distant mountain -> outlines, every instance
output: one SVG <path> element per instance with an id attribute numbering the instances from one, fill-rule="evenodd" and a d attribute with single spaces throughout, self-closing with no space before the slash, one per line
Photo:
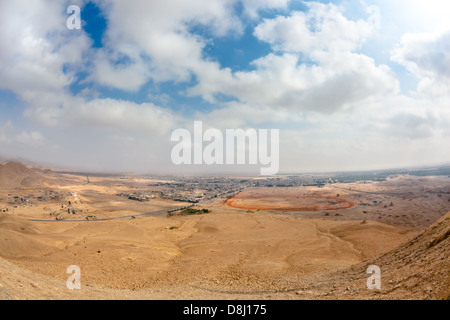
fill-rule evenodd
<path id="1" fill-rule="evenodd" d="M 39 170 L 32 168 L 26 166 L 20 162 L 14 161 L 10 162 L 7 162 L 0 164 L 0 188 L 13 188 L 34 187 L 38 187 L 41 183 L 43 179 L 43 175 Z"/>

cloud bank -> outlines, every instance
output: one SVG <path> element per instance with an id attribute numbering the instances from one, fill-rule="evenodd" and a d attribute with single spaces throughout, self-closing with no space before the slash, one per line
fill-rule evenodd
<path id="1" fill-rule="evenodd" d="M 280 171 L 285 172 L 360 169 L 444 162 L 450 161 L 449 141 L 450 115 L 450 29 L 441 24 L 433 30 L 410 30 L 407 23 L 398 22 L 403 12 L 395 12 L 396 5 L 381 1 L 375 11 L 357 3 L 358 9 L 346 3 L 296 2 L 287 0 L 143 1 L 98 0 L 91 2 L 100 10 L 107 27 L 99 39 L 92 39 L 85 20 L 81 30 L 67 30 L 66 3 L 48 0 L 0 2 L 0 93 L 12 93 L 16 99 L 4 100 L 0 105 L 0 145 L 2 152 L 49 163 L 99 169 L 127 171 L 164 172 L 175 169 L 170 163 L 170 132 L 178 128 L 190 127 L 196 119 L 218 129 L 258 127 L 280 129 L 282 139 Z M 236 53 L 253 57 L 238 68 L 227 65 L 226 58 Z M 417 80 L 417 89 L 407 92 L 401 89 L 405 78 Z M 397 27 L 395 35 L 382 34 L 379 23 Z M 84 10 L 88 1 L 74 1 L 90 19 Z M 374 42 L 385 44 L 374 51 Z M 429 4 L 434 8 L 441 3 Z"/>

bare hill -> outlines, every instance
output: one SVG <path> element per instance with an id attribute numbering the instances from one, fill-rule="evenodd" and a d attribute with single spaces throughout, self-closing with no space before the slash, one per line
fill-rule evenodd
<path id="1" fill-rule="evenodd" d="M 419 235 L 395 249 L 378 257 L 364 262 L 342 271 L 321 276 L 314 284 L 308 284 L 304 287 L 306 291 L 297 292 L 301 297 L 311 293 L 321 299 L 417 299 L 450 300 L 450 212 L 434 224 Z M 381 268 L 381 290 L 367 290 L 366 282 L 370 275 L 366 273 L 370 265 L 375 265 Z"/>
<path id="2" fill-rule="evenodd" d="M 197 288 L 185 283 L 166 287 L 157 291 L 149 289 L 132 291 L 124 290 L 101 289 L 91 285 L 84 286 L 80 291 L 68 291 L 63 281 L 38 274 L 17 266 L 0 258 L 0 299 L 160 299 L 229 299 L 390 299 L 450 299 L 450 212 L 433 225 L 417 236 L 389 252 L 356 265 L 326 274 L 302 277 L 297 280 L 298 285 L 296 291 L 284 292 L 244 293 L 210 290 Z M 39 250 L 44 251 L 49 248 L 39 247 L 35 231 L 28 222 L 6 217 L 0 221 L 0 233 L 7 238 L 14 239 L 18 245 L 21 240 Z M 366 272 L 369 265 L 378 265 L 381 269 L 381 290 L 367 290 L 366 283 L 369 276 Z M 10 247 L 3 245 L 2 249 L 5 254 Z"/>
<path id="3" fill-rule="evenodd" d="M 38 187 L 43 180 L 43 176 L 41 172 L 37 169 L 29 168 L 19 162 L 7 162 L 0 165 L 0 188 L 6 189 L 17 188 Z"/>
<path id="4" fill-rule="evenodd" d="M 39 232 L 33 227 L 32 223 L 26 220 L 19 218 L 14 215 L 0 215 L 0 256 L 7 259 L 12 258 L 30 257 L 30 252 L 37 256 L 47 254 L 51 248 L 42 241 Z"/>

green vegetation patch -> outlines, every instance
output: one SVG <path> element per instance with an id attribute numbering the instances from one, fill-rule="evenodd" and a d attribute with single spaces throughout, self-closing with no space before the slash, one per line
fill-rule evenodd
<path id="1" fill-rule="evenodd" d="M 169 216 L 178 215 L 201 215 L 211 213 L 211 210 L 207 209 L 200 209 L 190 208 L 186 208 L 175 212 L 169 212 L 168 214 Z"/>
<path id="2" fill-rule="evenodd" d="M 210 210 L 208 209 L 201 209 L 189 208 L 185 208 L 187 209 L 183 209 L 181 212 L 182 215 L 198 215 L 210 213 Z"/>

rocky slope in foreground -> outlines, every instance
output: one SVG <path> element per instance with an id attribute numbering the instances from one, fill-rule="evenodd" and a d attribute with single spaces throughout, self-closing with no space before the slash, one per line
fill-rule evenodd
<path id="1" fill-rule="evenodd" d="M 314 282 L 304 283 L 304 287 L 295 294 L 301 298 L 310 299 L 311 295 L 317 299 L 387 299 L 450 300 L 450 212 L 418 236 L 395 249 L 378 257 L 344 270 L 330 274 L 319 276 Z M 381 268 L 381 290 L 367 290 L 367 280 L 371 275 L 366 273 L 370 265 L 375 265 Z"/>
<path id="2" fill-rule="evenodd" d="M 250 293 L 242 294 L 189 287 L 172 286 L 164 289 L 138 291 L 101 289 L 90 286 L 83 286 L 81 290 L 68 290 L 64 282 L 37 274 L 16 266 L 0 258 L 0 299 L 396 299 L 427 299 L 446 300 L 450 299 L 450 212 L 433 225 L 416 237 L 400 246 L 396 249 L 380 256 L 343 270 L 302 279 L 298 279 L 298 289 L 290 292 L 276 293 Z M 367 290 L 366 282 L 370 275 L 366 273 L 369 265 L 378 265 L 381 269 L 381 290 Z"/>

